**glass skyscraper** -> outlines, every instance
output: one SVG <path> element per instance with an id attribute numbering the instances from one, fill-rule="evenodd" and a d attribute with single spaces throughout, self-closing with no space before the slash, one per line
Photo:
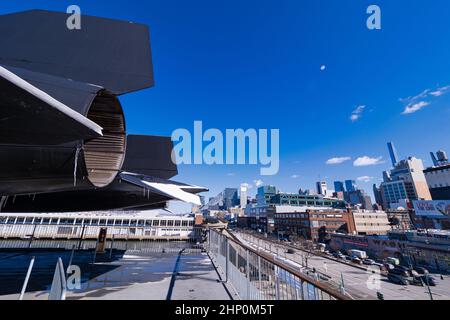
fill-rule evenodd
<path id="1" fill-rule="evenodd" d="M 336 181 L 335 180 L 334 185 L 335 192 L 345 192 L 344 185 L 344 183 L 340 181 Z"/>
<path id="2" fill-rule="evenodd" d="M 354 180 L 346 180 L 345 182 L 346 192 L 352 192 L 357 190 L 357 188 L 356 181 Z"/>

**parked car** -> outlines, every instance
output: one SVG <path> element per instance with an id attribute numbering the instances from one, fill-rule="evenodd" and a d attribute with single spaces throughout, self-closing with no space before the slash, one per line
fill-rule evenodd
<path id="1" fill-rule="evenodd" d="M 387 263 L 385 263 L 384 266 L 387 272 L 388 271 L 395 269 L 395 266 L 391 264 Z"/>
<path id="2" fill-rule="evenodd" d="M 289 254 L 295 254 L 295 250 L 291 248 L 288 248 L 286 252 Z"/>
<path id="3" fill-rule="evenodd" d="M 360 258 L 356 257 L 352 257 L 351 260 L 351 262 L 358 264 L 362 264 L 362 260 Z"/>
<path id="4" fill-rule="evenodd" d="M 334 254 L 333 252 L 333 257 L 335 257 L 337 259 L 343 259 L 344 257 L 344 255 L 343 254 L 339 252 L 335 252 Z"/>
<path id="5" fill-rule="evenodd" d="M 404 285 L 405 286 L 409 284 L 408 280 L 407 278 L 400 275 L 395 274 L 391 273 L 389 273 L 388 276 L 388 280 L 393 283 L 400 285 Z"/>
<path id="6" fill-rule="evenodd" d="M 391 257 L 389 257 L 385 259 L 386 263 L 392 264 L 397 266 L 400 265 L 400 260 L 397 258 Z"/>
<path id="7" fill-rule="evenodd" d="M 391 274 L 401 276 L 406 278 L 410 277 L 410 273 L 406 270 L 399 268 L 396 267 L 395 269 L 389 270 L 389 274 Z"/>
<path id="8" fill-rule="evenodd" d="M 375 261 L 371 259 L 364 259 L 363 262 L 364 265 L 375 265 Z"/>
<path id="9" fill-rule="evenodd" d="M 421 275 L 429 274 L 429 272 L 426 268 L 420 267 L 416 267 L 414 270 Z"/>
<path id="10" fill-rule="evenodd" d="M 435 278 L 434 278 L 427 274 L 428 275 L 422 275 L 418 277 L 415 277 L 420 279 L 422 283 L 422 285 L 435 286 L 437 285 Z"/>
<path id="11" fill-rule="evenodd" d="M 387 269 L 386 269 L 384 264 L 375 262 L 373 265 L 374 266 L 375 266 L 379 267 L 381 271 L 387 271 Z"/>
<path id="12" fill-rule="evenodd" d="M 404 266 L 398 265 L 397 266 L 396 264 L 395 269 L 402 270 L 408 272 L 412 269 L 409 268 Z"/>

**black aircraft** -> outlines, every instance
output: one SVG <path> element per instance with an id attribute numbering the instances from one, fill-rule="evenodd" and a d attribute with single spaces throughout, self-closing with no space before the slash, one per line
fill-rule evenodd
<path id="1" fill-rule="evenodd" d="M 69 30 L 66 25 L 68 15 L 63 13 L 34 10 L 0 16 L 0 211 L 11 212 L 51 212 L 129 209 L 149 209 L 165 207 L 167 201 L 175 199 L 199 204 L 199 197 L 195 195 L 207 189 L 167 180 L 177 175 L 177 168 L 171 157 L 173 145 L 169 137 L 127 135 L 125 116 L 118 96 L 153 86 L 154 80 L 148 27 L 141 24 L 82 15 L 82 30 Z"/>

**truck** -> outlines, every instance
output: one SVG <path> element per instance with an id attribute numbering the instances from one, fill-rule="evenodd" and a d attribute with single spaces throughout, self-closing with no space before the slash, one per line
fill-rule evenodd
<path id="1" fill-rule="evenodd" d="M 397 258 L 391 257 L 387 257 L 385 260 L 386 263 L 391 264 L 395 266 L 401 265 L 400 264 L 400 260 Z"/>
<path id="2" fill-rule="evenodd" d="M 353 250 L 348 250 L 348 253 L 350 257 L 356 257 L 362 260 L 366 259 L 368 257 L 366 252 L 361 250 L 357 250 L 351 249 Z"/>

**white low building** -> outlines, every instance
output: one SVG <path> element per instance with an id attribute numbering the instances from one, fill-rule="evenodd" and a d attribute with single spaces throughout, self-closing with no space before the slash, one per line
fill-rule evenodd
<path id="1" fill-rule="evenodd" d="M 384 235 L 388 233 L 391 229 L 387 213 L 383 211 L 361 210 L 357 211 L 353 211 L 353 216 L 356 232 L 357 234 L 362 235 Z"/>

